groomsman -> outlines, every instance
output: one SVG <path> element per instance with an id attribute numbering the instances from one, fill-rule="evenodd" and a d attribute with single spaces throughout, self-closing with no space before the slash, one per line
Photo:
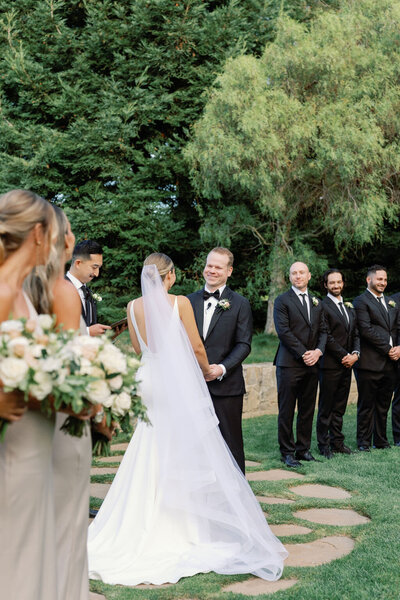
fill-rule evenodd
<path id="1" fill-rule="evenodd" d="M 393 439 L 395 446 L 400 446 L 400 367 L 399 363 L 397 367 L 396 382 L 396 386 L 394 392 L 392 403 L 392 425 Z M 390 297 L 395 302 L 398 309 L 400 310 L 400 292 L 399 292 Z"/>
<path id="2" fill-rule="evenodd" d="M 274 304 L 274 318 L 275 326 L 280 342 L 275 358 L 278 398 L 278 438 L 282 461 L 289 467 L 301 467 L 300 460 L 311 461 L 315 460 L 310 451 L 312 428 L 318 382 L 318 361 L 325 349 L 327 334 L 322 303 L 309 293 L 307 285 L 311 277 L 307 264 L 296 262 L 291 265 L 289 275 L 292 288 L 278 297 Z M 293 424 L 296 402 L 298 410 L 296 434 L 297 439 L 295 444 L 293 432 Z"/>
<path id="3" fill-rule="evenodd" d="M 66 278 L 70 280 L 76 288 L 80 296 L 82 305 L 82 314 L 88 329 L 88 334 L 92 336 L 102 335 L 107 330 L 111 328 L 109 326 L 97 323 L 97 313 L 96 302 L 90 289 L 85 285 L 98 276 L 103 263 L 103 254 L 102 247 L 97 242 L 90 240 L 84 240 L 75 245 L 70 270 L 66 273 Z"/>
<path id="4" fill-rule="evenodd" d="M 352 368 L 360 356 L 360 344 L 355 311 L 351 304 L 343 302 L 342 293 L 344 285 L 342 273 L 336 269 L 328 269 L 322 277 L 327 294 L 322 302 L 328 331 L 328 339 L 326 344 L 324 356 L 321 358 L 319 376 L 320 387 L 317 422 L 317 437 L 319 450 L 322 455 L 329 459 L 336 453 L 351 454 L 351 450 L 344 444 L 344 436 L 342 432 L 343 418 L 346 409 L 351 383 Z"/>
<path id="5" fill-rule="evenodd" d="M 245 392 L 242 363 L 251 351 L 252 327 L 252 315 L 249 301 L 225 285 L 233 270 L 233 255 L 227 248 L 215 247 L 208 255 L 203 274 L 206 287 L 188 296 L 193 308 L 198 329 L 204 344 L 211 368 L 212 377 L 208 379 L 208 387 L 219 422 L 220 431 L 241 470 L 245 473 L 245 460 L 243 444 L 242 425 L 243 396 Z"/>
<path id="6" fill-rule="evenodd" d="M 367 290 L 353 301 L 356 310 L 360 337 L 360 358 L 355 368 L 358 390 L 357 423 L 357 444 L 360 451 L 369 451 L 373 437 L 374 448 L 390 448 L 386 431 L 387 415 L 396 381 L 396 372 L 397 362 L 400 356 L 399 335 L 399 311 L 394 301 L 383 295 L 387 285 L 387 273 L 386 268 L 380 265 L 373 265 L 367 271 Z"/>

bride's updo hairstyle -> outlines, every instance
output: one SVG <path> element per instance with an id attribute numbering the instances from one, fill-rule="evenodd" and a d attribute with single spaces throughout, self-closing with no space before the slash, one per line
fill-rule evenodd
<path id="1" fill-rule="evenodd" d="M 156 266 L 160 276 L 163 281 L 167 274 L 174 269 L 174 264 L 171 258 L 165 254 L 161 253 L 153 253 L 147 257 L 144 262 L 142 266 L 154 265 Z"/>
<path id="2" fill-rule="evenodd" d="M 37 223 L 41 223 L 43 227 L 44 233 L 50 235 L 53 218 L 53 211 L 50 203 L 31 191 L 15 189 L 0 196 L 0 266 L 14 252 L 19 249 L 33 228 Z"/>

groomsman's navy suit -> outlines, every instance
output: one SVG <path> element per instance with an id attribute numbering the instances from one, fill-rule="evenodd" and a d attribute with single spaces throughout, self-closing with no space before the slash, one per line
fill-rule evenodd
<path id="1" fill-rule="evenodd" d="M 397 363 L 389 358 L 388 353 L 391 349 L 390 338 L 394 347 L 399 344 L 399 312 L 397 307 L 393 307 L 389 305 L 390 297 L 384 297 L 387 310 L 379 303 L 376 296 L 367 290 L 355 299 L 353 303 L 356 310 L 360 340 L 360 358 L 355 367 L 358 390 L 357 425 L 357 447 L 370 448 L 373 434 L 375 448 L 384 448 L 389 446 L 386 429 L 387 416 L 396 380 Z"/>
<path id="2" fill-rule="evenodd" d="M 396 445 L 400 445 L 400 367 L 397 363 L 397 369 L 396 386 L 394 392 L 392 404 L 392 422 L 393 440 Z M 395 302 L 400 311 L 400 292 L 393 295 L 390 299 Z"/>
<path id="3" fill-rule="evenodd" d="M 324 353 L 327 336 L 323 310 L 321 300 L 315 305 L 312 300 L 313 296 L 309 294 L 311 322 L 295 291 L 291 289 L 276 298 L 274 305 L 274 322 L 280 343 L 274 361 L 276 368 L 279 413 L 278 420 L 278 439 L 281 453 L 283 457 L 296 454 L 301 455 L 310 450 L 312 426 L 318 382 L 318 365 L 306 366 L 302 358 L 303 354 L 309 350 L 319 349 Z M 297 427 L 297 440 L 295 444 L 293 433 L 293 423 L 296 401 L 298 406 Z"/>
<path id="4" fill-rule="evenodd" d="M 224 310 L 217 306 L 212 317 L 205 339 L 203 339 L 204 302 L 202 289 L 188 296 L 194 311 L 197 326 L 205 347 L 208 359 L 210 364 L 223 364 L 226 369 L 226 373 L 222 380 L 213 380 L 207 384 L 219 422 L 219 426 L 222 434 L 236 461 L 243 472 L 245 471 L 245 464 L 242 433 L 242 420 L 243 398 L 245 391 L 245 384 L 243 376 L 242 363 L 251 351 L 252 327 L 252 315 L 249 301 L 226 286 L 220 298 L 228 300 L 231 308 Z"/>
<path id="5" fill-rule="evenodd" d="M 342 432 L 343 418 L 346 408 L 350 389 L 352 369 L 344 367 L 341 361 L 346 355 L 355 352 L 360 353 L 360 343 L 355 308 L 344 307 L 349 320 L 341 313 L 339 307 L 330 297 L 326 296 L 322 303 L 325 314 L 325 319 L 328 330 L 328 337 L 323 357 L 319 361 L 319 372 L 320 386 L 317 421 L 317 438 L 320 451 L 331 449 L 338 450 L 343 447 L 344 437 Z"/>

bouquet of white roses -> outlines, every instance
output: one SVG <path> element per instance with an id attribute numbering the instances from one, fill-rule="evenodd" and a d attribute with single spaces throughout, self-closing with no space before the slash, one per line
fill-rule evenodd
<path id="1" fill-rule="evenodd" d="M 23 392 L 26 402 L 30 395 L 42 402 L 42 410 L 47 413 L 50 409 L 49 396 L 54 388 L 62 384 L 67 372 L 57 355 L 60 349 L 60 338 L 54 330 L 54 319 L 47 315 L 40 315 L 38 322 L 24 318 L 5 321 L 0 324 L 0 380 L 5 392 L 19 390 Z M 3 439 L 8 422 L 0 418 L 0 439 Z"/>

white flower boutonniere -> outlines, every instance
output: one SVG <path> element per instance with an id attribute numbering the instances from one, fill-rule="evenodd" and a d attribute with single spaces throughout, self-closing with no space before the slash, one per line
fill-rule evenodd
<path id="1" fill-rule="evenodd" d="M 314 306 L 318 306 L 319 302 L 319 301 L 316 297 L 312 297 L 312 302 Z"/>
<path id="2" fill-rule="evenodd" d="M 231 307 L 229 300 L 225 299 L 220 299 L 216 306 L 225 311 L 225 310 L 229 310 Z"/>
<path id="3" fill-rule="evenodd" d="M 97 293 L 93 293 L 92 295 L 95 301 L 97 302 L 101 302 L 102 300 L 102 296 Z"/>
<path id="4" fill-rule="evenodd" d="M 353 309 L 354 307 L 352 303 L 347 301 L 348 302 L 344 302 L 344 305 L 346 308 Z"/>
<path id="5" fill-rule="evenodd" d="M 388 302 L 389 306 L 390 306 L 394 308 L 396 307 L 396 302 L 392 300 L 391 300 Z"/>

